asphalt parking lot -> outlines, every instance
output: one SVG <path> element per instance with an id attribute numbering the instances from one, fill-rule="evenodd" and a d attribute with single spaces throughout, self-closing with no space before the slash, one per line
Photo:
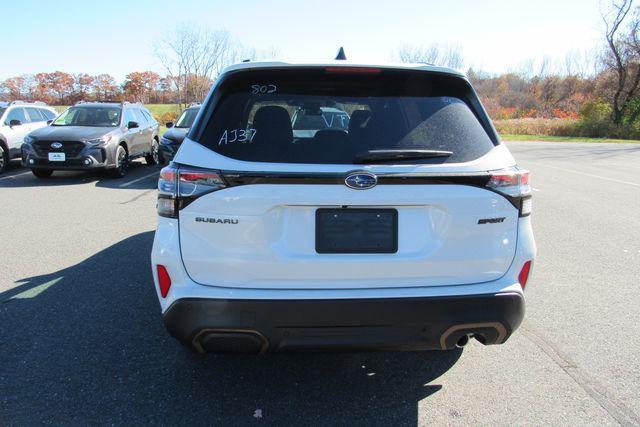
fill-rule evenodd
<path id="1" fill-rule="evenodd" d="M 164 331 L 152 283 L 149 258 L 155 224 L 155 188 L 158 168 L 136 163 L 126 178 L 117 181 L 100 174 L 56 173 L 51 180 L 39 180 L 15 165 L 0 178 L 2 265 L 0 269 L 0 425 L 65 424 L 347 424 L 498 424 L 640 425 L 640 290 L 640 144 L 509 143 L 520 164 L 531 170 L 534 190 L 534 226 L 538 247 L 537 268 L 528 286 L 526 319 L 519 331 L 503 346 L 485 347 L 474 341 L 462 351 L 421 353 L 285 354 L 265 357 L 203 356 L 188 353 Z"/>

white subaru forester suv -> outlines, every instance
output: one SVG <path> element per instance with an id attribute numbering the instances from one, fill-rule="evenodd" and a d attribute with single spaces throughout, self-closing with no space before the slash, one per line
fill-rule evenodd
<path id="1" fill-rule="evenodd" d="M 158 222 L 152 253 L 153 276 L 166 327 L 183 344 L 200 352 L 262 352 L 309 349 L 445 350 L 465 345 L 472 336 L 484 344 L 503 344 L 523 321 L 524 291 L 536 252 L 530 219 L 531 199 L 528 171 L 519 168 L 506 146 L 501 141 L 466 76 L 454 70 L 425 65 L 368 65 L 337 61 L 325 64 L 243 63 L 226 68 L 214 86 L 172 164 L 162 170 L 159 181 Z M 292 114 L 322 115 L 330 107 L 348 114 L 348 124 L 294 137 Z"/>
<path id="2" fill-rule="evenodd" d="M 46 126 L 57 116 L 56 110 L 41 102 L 11 101 L 13 102 L 0 102 L 0 174 L 4 172 L 8 166 L 10 161 L 21 156 L 21 147 L 26 136 L 31 132 Z"/>

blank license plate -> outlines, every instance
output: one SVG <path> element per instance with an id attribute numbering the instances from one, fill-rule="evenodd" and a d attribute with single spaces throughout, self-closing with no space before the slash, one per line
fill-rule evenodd
<path id="1" fill-rule="evenodd" d="M 49 161 L 64 162 L 66 159 L 65 153 L 48 153 L 48 157 Z"/>
<path id="2" fill-rule="evenodd" d="M 316 253 L 396 253 L 398 249 L 398 229 L 397 210 L 393 209 L 317 209 L 316 214 Z"/>

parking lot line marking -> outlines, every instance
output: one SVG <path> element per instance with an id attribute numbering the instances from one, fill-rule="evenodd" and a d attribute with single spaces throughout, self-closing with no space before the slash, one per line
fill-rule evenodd
<path id="1" fill-rule="evenodd" d="M 148 174 L 144 176 L 128 182 L 123 184 L 119 185 L 120 188 L 123 188 L 131 185 L 135 183 L 143 180 L 153 176 L 159 173 L 160 172 L 156 171 L 155 172 Z"/>
<path id="2" fill-rule="evenodd" d="M 34 298 L 43 292 L 63 279 L 63 277 L 59 277 L 45 283 L 26 290 L 9 298 L 10 299 L 21 299 Z"/>
<path id="3" fill-rule="evenodd" d="M 605 393 L 605 388 L 600 384 L 592 376 L 585 372 L 570 358 L 565 354 L 555 345 L 541 334 L 531 328 L 527 325 L 522 325 L 521 330 L 524 336 L 541 350 L 568 375 L 594 400 L 621 425 L 636 425 L 640 423 L 640 419 L 632 410 L 627 407 L 618 399 Z"/>
<path id="4" fill-rule="evenodd" d="M 636 183 L 617 179 L 588 173 L 574 170 L 565 168 L 548 165 L 543 166 L 546 167 L 563 171 L 580 175 L 587 176 L 618 183 L 640 187 L 640 183 Z"/>
<path id="5" fill-rule="evenodd" d="M 9 176 L 4 177 L 0 177 L 0 181 L 3 180 L 9 179 L 24 175 L 29 174 L 32 172 L 23 172 L 21 173 Z"/>
<path id="6" fill-rule="evenodd" d="M 539 192 L 540 190 L 536 188 L 531 187 L 533 188 L 531 189 L 536 192 Z"/>

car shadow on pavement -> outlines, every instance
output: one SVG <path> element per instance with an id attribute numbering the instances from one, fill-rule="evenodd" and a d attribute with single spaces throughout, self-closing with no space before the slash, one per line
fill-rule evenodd
<path id="1" fill-rule="evenodd" d="M 157 187 L 157 179 L 161 166 L 147 166 L 144 162 L 138 161 L 133 161 L 126 176 L 122 178 L 112 178 L 104 171 L 55 171 L 51 177 L 43 179 L 35 177 L 28 168 L 21 168 L 13 166 L 4 174 L 0 175 L 0 188 L 35 187 L 49 187 L 70 186 L 90 183 L 94 181 L 96 187 L 120 189 L 152 189 Z"/>
<path id="2" fill-rule="evenodd" d="M 443 387 L 431 383 L 452 367 L 461 355 L 462 351 L 407 353 L 293 353 L 259 357 L 200 355 L 185 350 L 164 329 L 150 271 L 150 251 L 154 233 L 146 232 L 128 238 L 71 267 L 50 274 L 22 279 L 17 286 L 0 294 L 0 424 L 18 425 L 39 423 L 66 424 L 245 424 L 257 422 L 273 424 L 416 424 L 418 420 L 418 403 Z"/>

